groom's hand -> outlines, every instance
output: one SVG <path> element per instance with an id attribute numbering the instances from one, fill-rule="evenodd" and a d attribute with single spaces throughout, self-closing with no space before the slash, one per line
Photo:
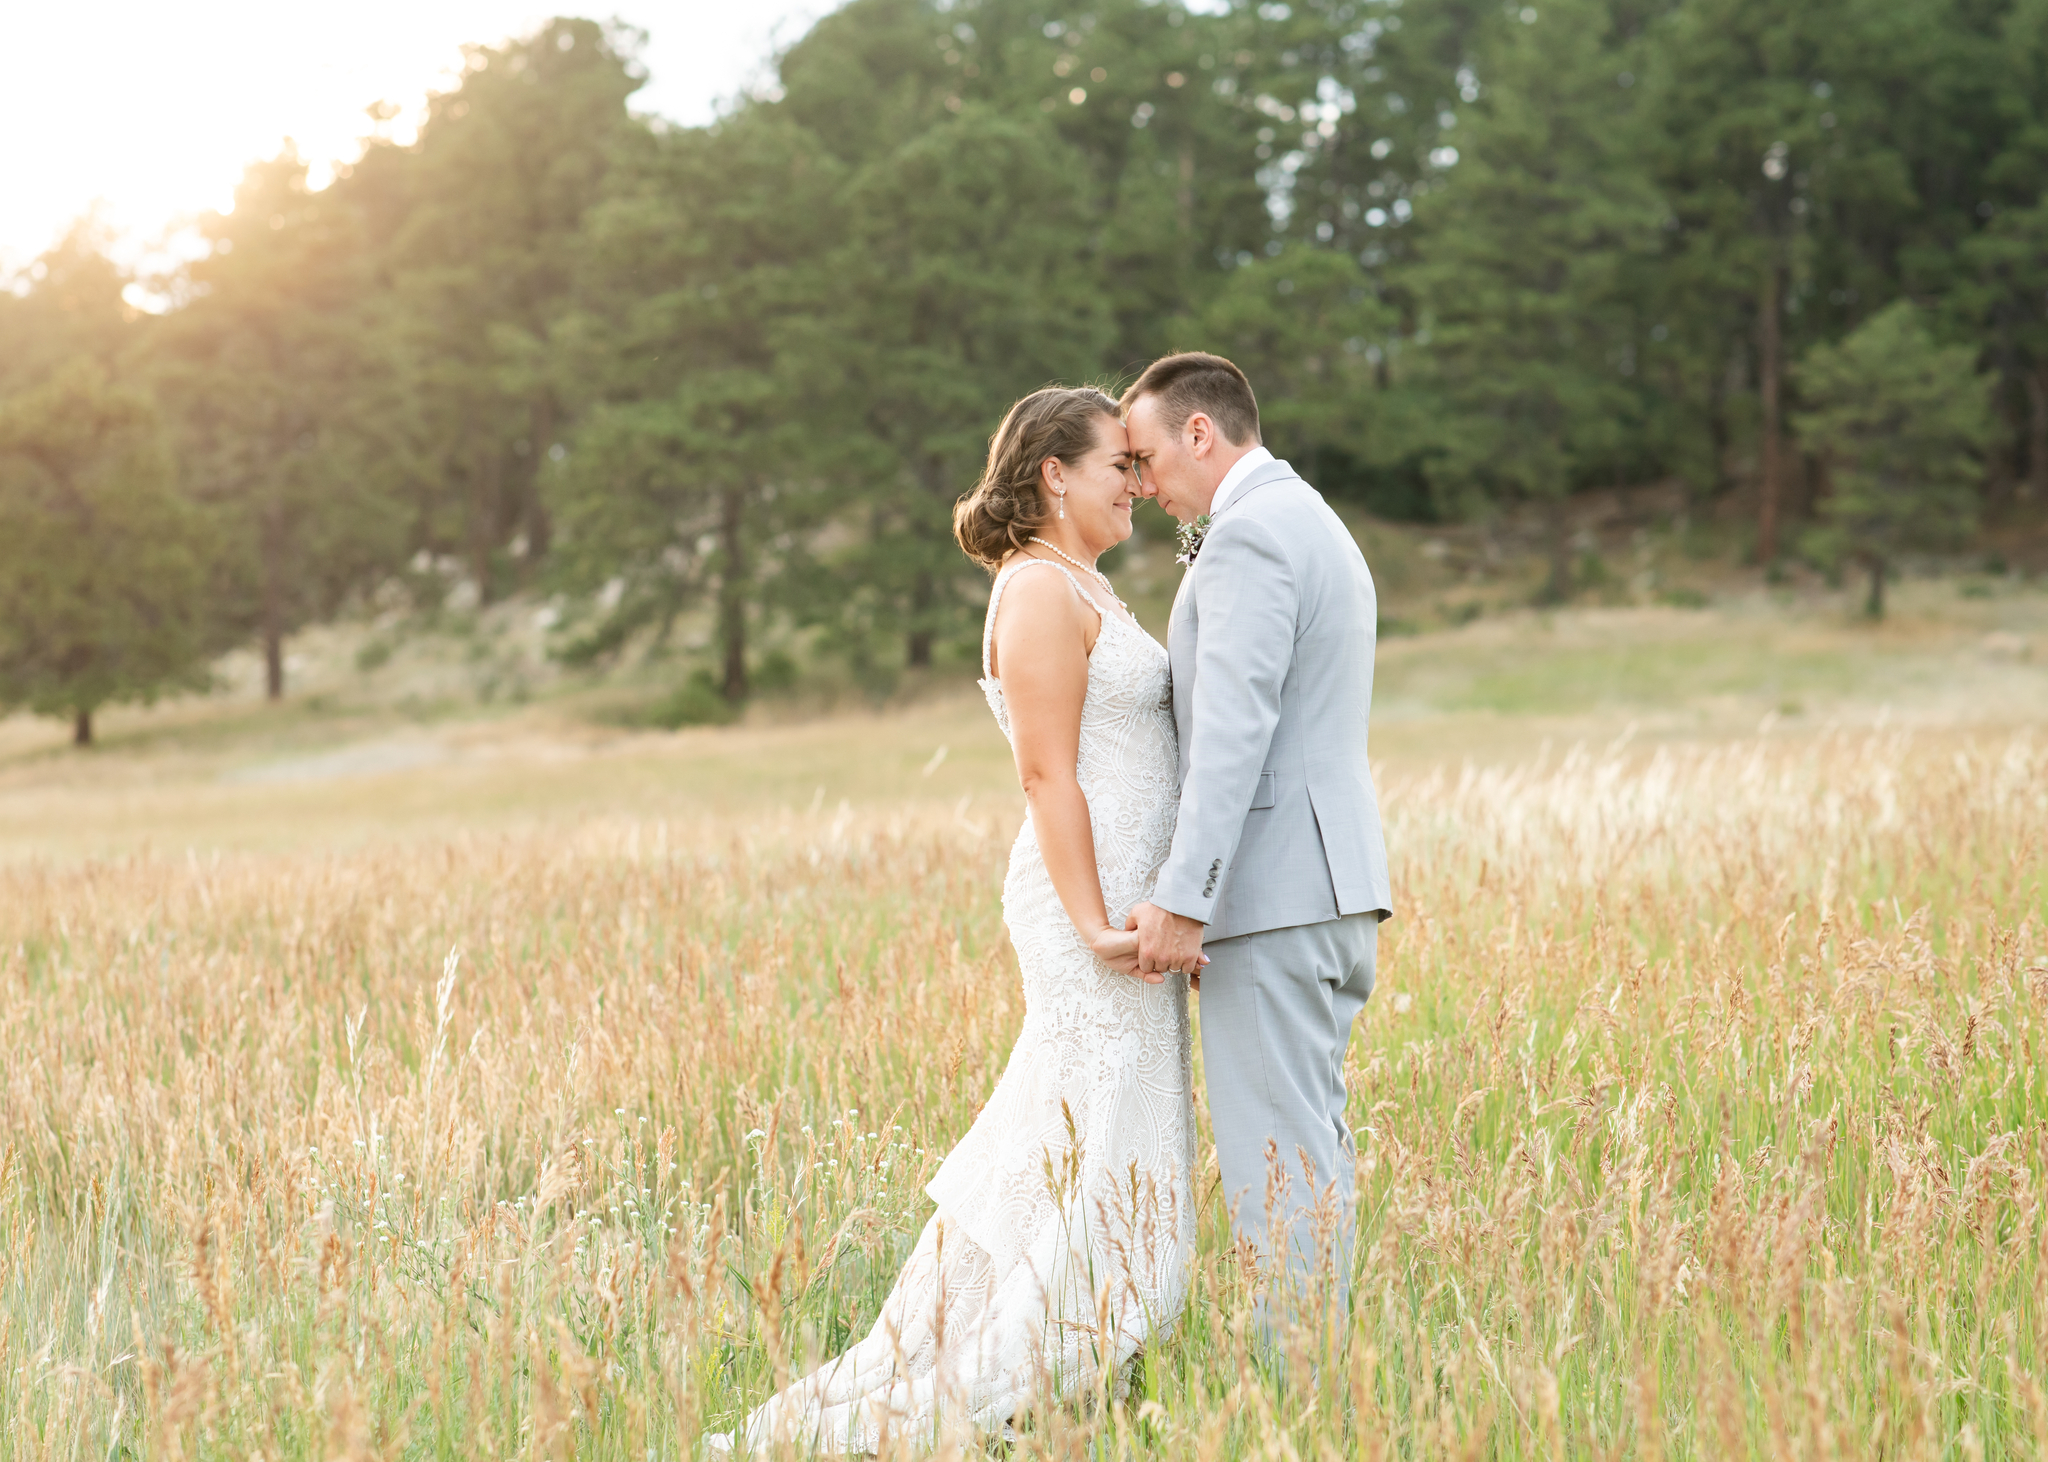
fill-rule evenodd
<path id="1" fill-rule="evenodd" d="M 1173 971 L 1183 971 L 1194 977 L 1207 961 L 1201 951 L 1204 926 L 1200 921 L 1170 912 L 1148 902 L 1140 902 L 1130 910 L 1130 926 L 1136 930 L 1138 938 L 1137 971 L 1142 975 Z"/>

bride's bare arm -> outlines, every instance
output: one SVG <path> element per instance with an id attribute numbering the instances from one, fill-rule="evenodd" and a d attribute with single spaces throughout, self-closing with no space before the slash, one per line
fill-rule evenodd
<path id="1" fill-rule="evenodd" d="M 1067 915 L 1098 956 L 1125 973 L 1136 973 L 1136 936 L 1109 927 L 1094 850 L 1089 808 L 1077 778 L 1080 721 L 1088 683 L 1088 655 L 1100 627 L 1099 618 L 1083 605 L 1064 574 L 1039 568 L 1013 576 L 998 608 L 991 667 L 1002 683 L 1018 771 L 1045 866 Z M 1148 975 L 1148 982 L 1159 983 L 1164 976 Z"/>

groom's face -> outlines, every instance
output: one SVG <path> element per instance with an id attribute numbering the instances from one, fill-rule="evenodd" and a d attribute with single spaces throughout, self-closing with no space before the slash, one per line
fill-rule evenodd
<path id="1" fill-rule="evenodd" d="M 1220 475 L 1210 471 L 1209 450 L 1215 430 L 1204 413 L 1194 413 L 1177 433 L 1165 429 L 1158 398 L 1146 395 L 1134 402 L 1126 420 L 1130 451 L 1142 478 L 1141 494 L 1155 499 L 1159 506 L 1182 523 L 1191 522 L 1210 507 Z"/>

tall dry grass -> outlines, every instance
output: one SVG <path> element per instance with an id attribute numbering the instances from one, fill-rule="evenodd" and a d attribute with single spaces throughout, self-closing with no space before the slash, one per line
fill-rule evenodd
<path id="1" fill-rule="evenodd" d="M 623 823 L 324 856 L 145 858 L 0 870 L 0 1457 L 686 1456 L 804 1361 L 863 1333 L 928 1208 L 920 1186 L 995 1080 L 1022 1010 L 996 900 L 1009 831 L 935 809 L 692 825 Z M 1400 917 L 1384 931 L 1382 982 L 1349 1056 L 1362 1203 L 1353 1311 L 1332 1336 L 1296 1334 L 1292 1385 L 1262 1370 L 1247 1341 L 1251 1278 L 1226 1240 L 1210 1168 L 1194 1295 L 1177 1335 L 1148 1353 L 1122 1400 L 1103 1393 L 1034 1420 L 1014 1450 L 1072 1457 L 2042 1456 L 2048 1444 L 2048 931 L 2043 931 L 2048 750 L 2023 739 L 1893 735 L 1636 755 L 1621 747 L 1503 770 L 1388 779 Z"/>

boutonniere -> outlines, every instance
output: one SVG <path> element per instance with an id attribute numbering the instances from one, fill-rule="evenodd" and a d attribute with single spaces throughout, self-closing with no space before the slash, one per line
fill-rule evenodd
<path id="1" fill-rule="evenodd" d="M 1176 536 L 1177 547 L 1176 562 L 1184 565 L 1193 566 L 1211 524 L 1211 517 L 1207 514 L 1201 514 L 1190 523 L 1181 524 L 1177 529 Z"/>

